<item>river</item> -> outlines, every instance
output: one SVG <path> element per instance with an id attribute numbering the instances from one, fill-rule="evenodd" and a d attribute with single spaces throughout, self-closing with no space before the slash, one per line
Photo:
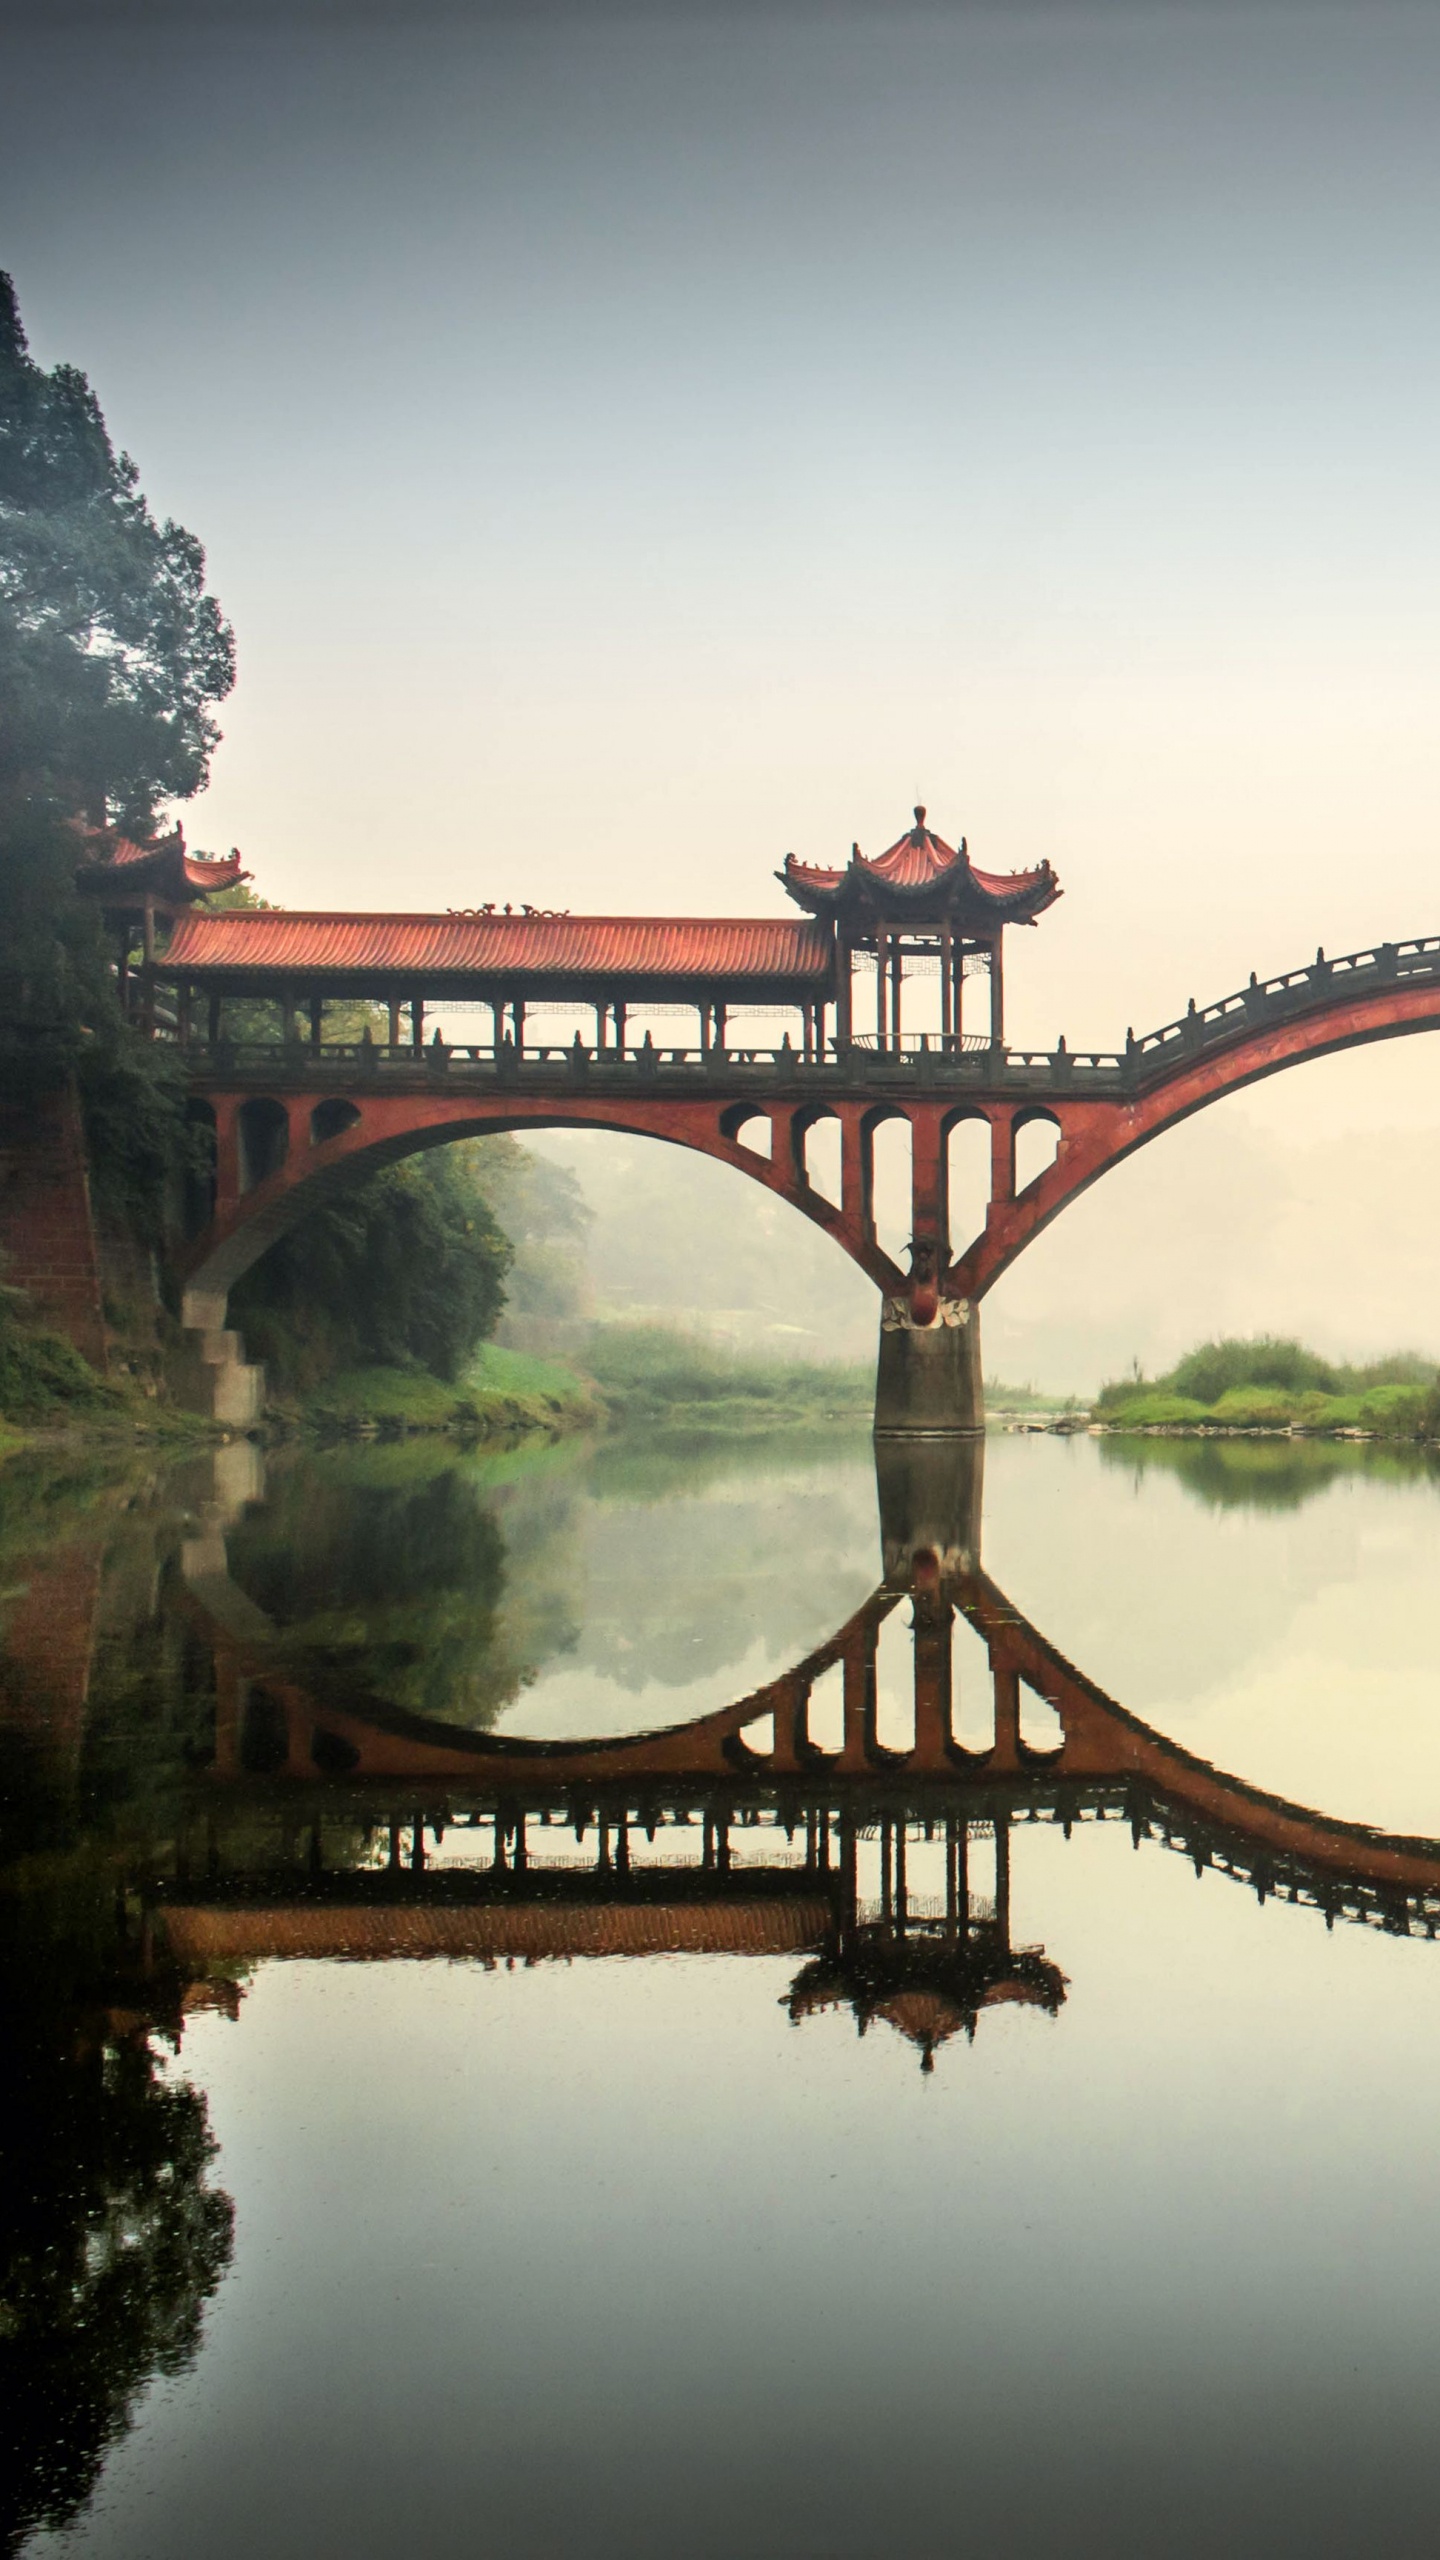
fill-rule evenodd
<path id="1" fill-rule="evenodd" d="M 0 2344 L 14 2433 L 4 2492 L 11 2547 L 132 2560 L 494 2553 L 496 2560 L 788 2560 L 1433 2550 L 1440 2273 L 1440 1677 L 1434 1633 L 1440 1475 L 1415 1453 L 1277 1441 L 1145 1442 L 1021 1435 L 877 1466 L 860 1431 L 727 1444 L 622 1439 L 487 1456 L 436 1439 L 265 1453 L 241 1443 L 177 1464 L 24 1454 L 0 1473 L 4 1967 L 10 2043 Z"/>

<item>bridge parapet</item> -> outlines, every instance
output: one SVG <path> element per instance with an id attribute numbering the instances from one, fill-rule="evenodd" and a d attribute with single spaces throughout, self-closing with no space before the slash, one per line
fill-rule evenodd
<path id="1" fill-rule="evenodd" d="M 1182 1060 L 1225 1043 L 1256 1028 L 1378 990 L 1405 984 L 1433 984 L 1440 980 L 1440 935 L 1386 943 L 1330 959 L 1318 949 L 1314 962 L 1263 981 L 1253 974 L 1248 986 L 1203 1008 L 1191 1003 L 1185 1015 L 1140 1037 L 1128 1033 L 1124 1062 L 1139 1086 L 1147 1086 Z"/>
<path id="2" fill-rule="evenodd" d="M 575 1046 L 514 1049 L 430 1041 L 420 1047 L 372 1043 L 190 1042 L 185 1051 L 187 1065 L 197 1085 L 224 1083 L 278 1090 L 322 1081 L 340 1086 L 372 1083 L 387 1090 L 480 1090 L 544 1095 L 577 1091 L 597 1096 L 660 1093 L 698 1095 L 741 1087 L 766 1093 L 857 1098 L 913 1095 L 1020 1095 L 1081 1089 L 1120 1094 L 1132 1080 L 1119 1053 L 1045 1052 L 982 1049 L 958 1052 L 922 1042 L 898 1054 L 855 1045 L 811 1060 L 787 1048 L 639 1049 L 621 1055 Z"/>

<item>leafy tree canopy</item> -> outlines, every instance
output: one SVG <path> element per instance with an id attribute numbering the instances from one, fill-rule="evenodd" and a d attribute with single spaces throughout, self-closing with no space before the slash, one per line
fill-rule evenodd
<path id="1" fill-rule="evenodd" d="M 139 490 L 135 463 L 115 451 L 87 377 L 68 364 L 46 372 L 30 356 L 11 278 L 0 273 L 0 700 L 0 794 L 144 827 L 163 800 L 190 797 L 203 785 L 219 733 L 210 711 L 234 686 L 234 638 L 204 580 L 206 555 L 196 537 L 170 519 L 158 524 Z"/>
<path id="2" fill-rule="evenodd" d="M 212 709 L 234 686 L 234 638 L 204 580 L 204 549 L 187 529 L 151 515 L 129 456 L 116 453 L 85 375 L 64 363 L 47 372 L 31 358 L 10 277 L 0 273 L 0 942 L 0 990 L 5 1015 L 32 1036 L 5 1064 L 9 1081 L 74 1064 L 89 1038 L 85 1085 L 97 1089 L 136 1041 L 121 1023 L 96 912 L 75 894 L 75 821 L 116 823 L 143 835 L 164 801 L 189 797 L 203 786 L 218 733 Z M 177 1115 L 163 1070 L 130 1061 L 129 1079 L 154 1087 L 149 1154 L 173 1155 Z"/>

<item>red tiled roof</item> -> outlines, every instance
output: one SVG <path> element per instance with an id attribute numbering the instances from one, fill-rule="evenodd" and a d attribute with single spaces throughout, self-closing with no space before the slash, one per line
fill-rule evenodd
<path id="1" fill-rule="evenodd" d="M 234 911 L 186 914 L 176 921 L 163 966 L 177 975 L 215 971 L 357 976 L 370 973 L 497 978 L 523 974 L 567 979 L 628 977 L 705 982 L 736 979 L 821 984 L 831 971 L 831 941 L 824 926 L 787 917 L 753 920 L 476 915 L 347 914 Z"/>

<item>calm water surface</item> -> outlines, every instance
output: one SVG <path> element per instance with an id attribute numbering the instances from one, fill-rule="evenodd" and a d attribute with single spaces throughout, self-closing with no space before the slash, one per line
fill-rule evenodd
<path id="1" fill-rule="evenodd" d="M 430 1442 L 264 1458 L 246 1446 L 118 1480 L 78 1460 L 22 1459 L 0 1475 L 4 1943 L 10 2051 L 0 2343 L 15 2431 L 5 2490 L 13 2547 L 128 2560 L 375 2554 L 854 2556 L 1433 2551 L 1440 2480 L 1440 1676 L 1435 1635 L 1440 1478 L 1370 1449 L 996 1438 L 983 1485 L 925 1459 L 878 1489 L 870 1442 L 845 1436 L 727 1449 L 614 1444 L 479 1458 Z"/>

